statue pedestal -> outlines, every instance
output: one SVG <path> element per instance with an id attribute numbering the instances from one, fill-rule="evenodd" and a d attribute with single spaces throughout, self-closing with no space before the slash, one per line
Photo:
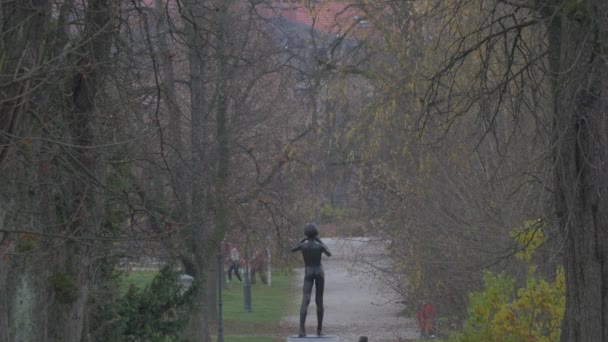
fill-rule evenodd
<path id="1" fill-rule="evenodd" d="M 305 337 L 291 336 L 287 338 L 287 342 L 339 342 L 339 338 L 337 336 L 333 335 L 327 335 L 319 336 L 313 335 L 309 335 Z"/>

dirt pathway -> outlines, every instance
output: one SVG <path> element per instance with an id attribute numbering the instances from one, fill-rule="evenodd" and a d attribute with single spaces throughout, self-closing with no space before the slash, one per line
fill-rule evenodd
<path id="1" fill-rule="evenodd" d="M 325 334 L 339 335 L 341 341 L 358 341 L 359 336 L 368 336 L 370 341 L 405 341 L 419 337 L 415 320 L 398 315 L 403 307 L 392 301 L 393 293 L 385 286 L 376 280 L 376 272 L 370 264 L 378 266 L 390 266 L 387 259 L 384 255 L 384 248 L 382 244 L 366 238 L 325 238 L 324 241 L 332 253 L 332 257 L 328 258 L 324 256 L 325 284 L 324 304 L 325 308 L 324 329 Z M 293 334 L 297 333 L 299 321 L 299 304 L 301 300 L 301 290 L 303 278 L 303 268 L 297 268 L 295 273 L 293 284 L 294 290 L 293 309 L 283 320 L 282 326 L 287 329 L 293 328 Z M 309 307 L 306 327 L 309 334 L 314 333 L 316 326 L 316 310 L 313 291 L 313 298 Z"/>

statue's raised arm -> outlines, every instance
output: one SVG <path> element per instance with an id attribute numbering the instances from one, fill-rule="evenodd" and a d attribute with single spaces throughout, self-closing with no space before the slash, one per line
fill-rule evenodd
<path id="1" fill-rule="evenodd" d="M 323 248 L 322 252 L 328 256 L 331 256 L 331 253 L 328 248 L 321 240 L 318 236 L 315 236 L 312 240 L 320 244 Z M 291 252 L 296 252 L 301 250 L 304 243 L 310 239 L 307 237 L 299 241 L 297 245 L 294 246 L 291 250 Z"/>
<path id="2" fill-rule="evenodd" d="M 329 257 L 331 256 L 331 254 L 327 246 L 317 237 L 315 240 L 316 241 L 322 245 L 323 249 L 323 251 L 321 251 Z"/>
<path id="3" fill-rule="evenodd" d="M 302 244 L 308 239 L 304 239 L 301 241 L 295 246 L 291 249 L 291 252 L 296 252 L 302 249 Z"/>

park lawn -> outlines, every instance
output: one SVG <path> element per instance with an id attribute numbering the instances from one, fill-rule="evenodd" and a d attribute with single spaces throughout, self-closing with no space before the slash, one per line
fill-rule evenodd
<path id="1" fill-rule="evenodd" d="M 276 341 L 272 338 L 268 337 L 232 337 L 228 336 L 224 338 L 224 342 L 272 342 Z M 218 339 L 214 336 L 211 340 L 215 341 Z M 283 342 L 284 339 L 279 340 Z"/>
<path id="2" fill-rule="evenodd" d="M 272 287 L 264 285 L 260 282 L 252 286 L 252 313 L 245 312 L 243 308 L 243 287 L 241 283 L 235 282 L 231 283 L 229 289 L 225 289 L 223 295 L 223 306 L 224 332 L 225 336 L 235 335 L 239 336 L 248 335 L 263 336 L 267 334 L 270 336 L 275 334 L 278 330 L 280 321 L 289 303 L 289 298 L 292 276 L 291 272 L 274 272 L 272 278 Z M 273 339 L 261 339 L 260 342 L 271 341 Z M 242 341 L 253 341 L 253 336 Z"/>
<path id="3" fill-rule="evenodd" d="M 131 285 L 132 285 L 140 289 L 142 289 L 150 284 L 154 278 L 160 272 L 156 271 L 133 271 L 124 274 L 121 286 L 121 293 L 125 293 Z"/>

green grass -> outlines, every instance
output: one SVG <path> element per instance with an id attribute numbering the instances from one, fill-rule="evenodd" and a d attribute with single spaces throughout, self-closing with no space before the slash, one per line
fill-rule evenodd
<path id="1" fill-rule="evenodd" d="M 289 291 L 292 277 L 290 273 L 280 273 L 273 273 L 271 288 L 258 282 L 258 283 L 252 286 L 252 313 L 244 312 L 243 305 L 243 287 L 241 283 L 235 282 L 231 283 L 229 289 L 224 290 L 223 299 L 223 308 L 224 330 L 226 336 L 235 335 L 251 335 L 262 336 L 266 334 L 272 335 L 278 331 L 280 321 L 289 303 Z M 261 339 L 260 342 L 272 341 L 272 339 Z M 254 341 L 250 338 L 242 341 Z"/>
<path id="2" fill-rule="evenodd" d="M 160 272 L 157 271 L 134 271 L 129 273 L 125 273 L 121 286 L 121 293 L 125 293 L 131 285 L 135 286 L 141 289 L 150 284 L 155 276 Z"/>
<path id="3" fill-rule="evenodd" d="M 231 283 L 229 289 L 225 289 L 223 294 L 224 304 L 224 318 L 233 320 L 257 322 L 279 322 L 283 313 L 287 300 L 287 294 L 290 287 L 291 278 L 291 274 L 280 274 L 274 273 L 272 279 L 272 285 L 271 287 L 258 283 L 252 286 L 252 313 L 245 312 L 243 308 L 243 287 L 241 283 L 235 282 Z"/>
<path id="4" fill-rule="evenodd" d="M 268 337 L 225 337 L 223 342 L 272 342 L 276 341 L 272 338 Z M 211 340 L 216 341 L 216 337 L 213 337 Z"/>

